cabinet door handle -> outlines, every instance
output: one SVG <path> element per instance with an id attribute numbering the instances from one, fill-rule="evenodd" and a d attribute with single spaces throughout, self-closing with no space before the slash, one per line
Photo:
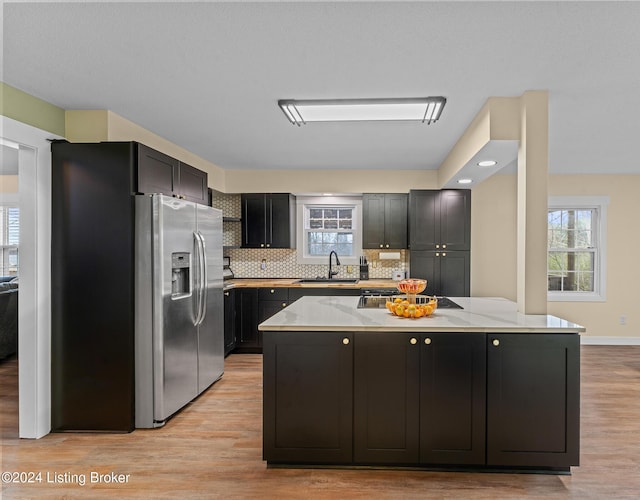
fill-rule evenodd
<path id="1" fill-rule="evenodd" d="M 275 293 L 275 291 L 276 290 L 272 289 L 270 291 L 271 294 Z"/>
<path id="2" fill-rule="evenodd" d="M 442 257 L 445 257 L 446 256 L 446 252 L 443 252 L 442 255 Z"/>
<path id="3" fill-rule="evenodd" d="M 432 342 L 431 338 L 425 338 L 424 342 L 426 345 L 430 345 Z"/>
<path id="4" fill-rule="evenodd" d="M 444 249 L 448 246 L 445 244 L 443 244 L 442 247 Z"/>
<path id="5" fill-rule="evenodd" d="M 266 247 L 270 247 L 270 244 L 267 244 Z"/>
<path id="6" fill-rule="evenodd" d="M 287 303 L 286 305 L 286 302 L 283 302 L 282 305 L 283 308 L 286 307 Z"/>
<path id="7" fill-rule="evenodd" d="M 494 339 L 492 342 L 493 346 L 499 346 L 500 342 L 498 339 Z"/>
<path id="8" fill-rule="evenodd" d="M 264 243 L 262 243 L 261 242 L 260 247 L 264 247 Z"/>
<path id="9" fill-rule="evenodd" d="M 379 247 L 382 248 L 383 248 L 383 244 L 380 244 Z"/>
<path id="10" fill-rule="evenodd" d="M 439 257 L 440 255 L 439 251 L 438 253 L 437 251 L 435 254 L 436 257 Z"/>
<path id="11" fill-rule="evenodd" d="M 386 244 L 386 248 L 389 248 L 389 244 Z"/>
<path id="12" fill-rule="evenodd" d="M 415 338 L 411 338 L 410 340 L 410 344 L 413 345 L 417 344 L 417 339 Z"/>
<path id="13" fill-rule="evenodd" d="M 225 297 L 226 296 L 229 296 L 231 294 L 228 292 L 224 292 Z"/>
<path id="14" fill-rule="evenodd" d="M 434 245 L 437 247 L 435 248 L 438 248 L 439 250 L 440 246 L 439 244 Z"/>
<path id="15" fill-rule="evenodd" d="M 345 337 L 346 338 L 343 338 L 342 342 L 344 345 L 348 345 L 350 343 L 350 339 Z"/>

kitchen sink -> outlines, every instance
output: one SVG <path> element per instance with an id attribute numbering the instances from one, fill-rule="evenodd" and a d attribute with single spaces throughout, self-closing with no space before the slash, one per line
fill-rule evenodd
<path id="1" fill-rule="evenodd" d="M 341 279 L 333 278 L 333 279 L 317 277 L 318 278 L 307 278 L 298 280 L 294 283 L 301 283 L 299 284 L 310 283 L 342 283 L 353 284 L 358 283 L 359 279 Z"/>

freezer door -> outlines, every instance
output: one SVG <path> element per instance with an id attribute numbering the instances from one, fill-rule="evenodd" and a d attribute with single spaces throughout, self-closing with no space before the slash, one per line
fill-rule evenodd
<path id="1" fill-rule="evenodd" d="M 153 322 L 154 366 L 154 420 L 162 422 L 198 395 L 198 338 L 195 323 L 194 290 L 195 256 L 194 233 L 196 229 L 196 209 L 194 203 L 161 195 L 154 195 L 153 233 L 152 231 L 154 270 L 153 282 L 154 318 Z"/>
<path id="2" fill-rule="evenodd" d="M 206 286 L 203 296 L 204 306 L 201 322 L 198 327 L 198 389 L 200 393 L 222 376 L 224 368 L 224 318 L 222 264 L 222 211 L 202 205 L 197 205 L 197 233 L 201 236 L 205 252 Z"/>

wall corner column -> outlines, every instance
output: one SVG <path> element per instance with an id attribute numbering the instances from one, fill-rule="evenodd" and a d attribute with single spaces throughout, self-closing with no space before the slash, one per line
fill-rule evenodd
<path id="1" fill-rule="evenodd" d="M 518 311 L 525 314 L 547 314 L 547 218 L 548 196 L 548 146 L 549 138 L 548 91 L 528 91 L 521 96 L 521 130 L 518 154 L 517 181 L 517 299 Z"/>

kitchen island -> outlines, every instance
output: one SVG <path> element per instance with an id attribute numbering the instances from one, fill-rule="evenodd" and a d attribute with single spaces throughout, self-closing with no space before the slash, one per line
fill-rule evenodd
<path id="1" fill-rule="evenodd" d="M 516 303 L 500 298 L 453 298 L 463 309 L 439 309 L 430 317 L 415 319 L 393 317 L 386 309 L 357 309 L 359 297 L 303 297 L 260 325 L 264 338 L 264 407 L 263 458 L 272 466 L 382 466 L 562 473 L 579 464 L 579 377 L 580 367 L 579 334 L 584 327 L 550 315 L 524 315 L 517 312 Z"/>

